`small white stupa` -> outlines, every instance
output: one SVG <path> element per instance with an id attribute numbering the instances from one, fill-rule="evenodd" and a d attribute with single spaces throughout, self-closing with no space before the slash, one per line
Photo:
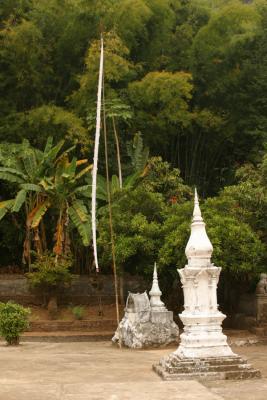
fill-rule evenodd
<path id="1" fill-rule="evenodd" d="M 158 280 L 157 271 L 157 267 L 155 262 L 154 266 L 153 279 L 152 287 L 149 293 L 150 297 L 150 302 L 151 310 L 153 311 L 166 312 L 167 310 L 164 304 L 161 300 L 161 297 L 162 293 L 159 287 Z"/>
<path id="2" fill-rule="evenodd" d="M 254 377 L 260 375 L 259 371 L 254 369 L 244 360 L 232 352 L 227 342 L 227 338 L 222 331 L 222 325 L 225 315 L 218 310 L 217 297 L 217 286 L 221 269 L 211 263 L 213 247 L 207 235 L 198 200 L 197 192 L 195 189 L 195 195 L 193 217 L 191 225 L 191 234 L 185 252 L 189 263 L 184 268 L 178 270 L 181 280 L 184 296 L 184 310 L 179 316 L 184 325 L 184 331 L 180 336 L 180 345 L 176 351 L 160 361 L 158 365 L 152 367 L 164 380 L 210 378 L 215 379 L 237 379 Z"/>
<path id="3" fill-rule="evenodd" d="M 126 304 L 125 312 L 124 316 L 119 325 L 112 340 L 113 343 L 117 343 L 121 342 L 124 346 L 132 348 L 142 348 L 164 346 L 173 343 L 177 343 L 179 338 L 179 329 L 173 320 L 173 313 L 167 309 L 161 299 L 162 292 L 159 287 L 157 272 L 157 267 L 155 262 L 154 267 L 152 288 L 149 293 L 151 299 L 149 300 L 147 293 L 129 293 Z"/>

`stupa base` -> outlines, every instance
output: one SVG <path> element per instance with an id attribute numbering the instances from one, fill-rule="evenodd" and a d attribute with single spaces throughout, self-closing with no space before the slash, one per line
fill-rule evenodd
<path id="1" fill-rule="evenodd" d="M 173 353 L 164 358 L 157 364 L 153 365 L 153 369 L 162 379 L 167 381 L 184 380 L 238 380 L 245 379 L 260 378 L 261 374 L 259 370 L 253 368 L 244 358 L 234 355 L 235 356 L 220 357 L 198 358 L 180 358 L 177 354 Z"/>

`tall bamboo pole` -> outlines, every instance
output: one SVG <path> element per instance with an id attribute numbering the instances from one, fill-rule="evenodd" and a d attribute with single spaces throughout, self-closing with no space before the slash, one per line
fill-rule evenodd
<path id="1" fill-rule="evenodd" d="M 115 138 L 117 155 L 118 172 L 119 176 L 119 185 L 121 191 L 123 186 L 122 181 L 122 174 L 121 163 L 120 150 L 119 139 L 114 116 L 112 116 L 112 121 L 114 134 Z M 123 272 L 122 267 L 120 268 L 119 283 L 120 301 L 121 305 L 124 304 L 124 283 Z"/>
<path id="2" fill-rule="evenodd" d="M 120 319 L 119 312 L 119 306 L 118 283 L 117 270 L 116 261 L 116 257 L 114 237 L 113 224 L 112 215 L 112 211 L 111 196 L 109 178 L 108 156 L 107 133 L 106 121 L 105 102 L 104 77 L 104 74 L 103 77 L 103 126 L 104 136 L 105 158 L 106 175 L 107 189 L 108 202 L 109 212 L 109 223 L 110 227 L 111 245 L 112 256 L 113 266 L 114 284 L 115 290 L 116 314 L 117 320 L 117 325 L 119 326 Z M 121 338 L 119 332 L 119 346 L 121 349 Z"/>
<path id="3" fill-rule="evenodd" d="M 119 179 L 119 184 L 121 190 L 122 188 L 122 173 L 121 164 L 120 151 L 119 140 L 117 131 L 116 127 L 115 120 L 114 116 L 112 116 L 112 120 L 113 128 L 115 139 L 116 144 L 117 158 L 118 169 Z"/>
<path id="4" fill-rule="evenodd" d="M 101 52 L 100 59 L 99 76 L 98 85 L 97 104 L 96 127 L 95 141 L 94 152 L 94 158 L 92 176 L 92 232 L 93 244 L 94 256 L 96 271 L 99 272 L 98 257 L 97 253 L 96 232 L 96 201 L 97 179 L 98 162 L 99 144 L 100 135 L 101 119 L 101 99 L 102 93 L 103 71 L 104 56 L 103 45 L 103 39 L 101 35 Z"/>

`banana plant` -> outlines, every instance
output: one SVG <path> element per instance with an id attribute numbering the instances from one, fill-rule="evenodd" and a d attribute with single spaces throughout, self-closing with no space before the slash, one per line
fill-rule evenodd
<path id="1" fill-rule="evenodd" d="M 8 182 L 17 189 L 17 193 L 15 198 L 0 202 L 0 220 L 9 212 L 17 213 L 24 207 L 26 218 L 26 231 L 23 249 L 23 264 L 27 261 L 31 264 L 31 246 L 32 236 L 38 253 L 42 252 L 42 244 L 39 233 L 39 229 L 31 226 L 31 216 L 35 208 L 41 203 L 46 196 L 42 188 L 39 184 L 42 178 L 53 169 L 59 153 L 64 144 L 63 140 L 53 147 L 52 138 L 48 138 L 44 151 L 41 151 L 30 146 L 29 142 L 25 140 L 22 144 L 2 144 L 0 147 L 0 179 Z M 41 236 L 44 238 L 44 227 L 42 224 L 41 228 L 43 232 Z"/>
<path id="2" fill-rule="evenodd" d="M 39 224 L 39 216 L 46 212 L 47 205 L 57 211 L 58 215 L 55 232 L 55 240 L 54 253 L 57 255 L 67 254 L 69 246 L 69 237 L 68 233 L 69 219 L 78 231 L 84 245 L 87 246 L 90 244 L 91 236 L 91 218 L 87 208 L 88 201 L 84 199 L 89 197 L 90 187 L 87 183 L 86 185 L 80 183 L 83 177 L 87 175 L 92 168 L 92 165 L 88 165 L 88 160 L 77 160 L 74 156 L 70 162 L 68 156 L 64 156 L 57 162 L 54 174 L 41 180 L 40 185 L 45 192 L 47 197 L 42 204 L 35 210 L 32 221 L 32 227 Z M 79 167 L 83 165 L 86 165 L 81 169 Z"/>
<path id="3" fill-rule="evenodd" d="M 22 145 L 8 144 L 0 145 L 0 180 L 4 180 L 16 187 L 17 193 L 15 198 L 0 202 L 0 220 L 9 212 L 18 213 L 24 205 L 26 217 L 26 232 L 23 253 L 23 261 L 30 264 L 31 242 L 33 238 L 38 253 L 42 252 L 45 240 L 44 217 L 49 210 L 56 212 L 57 220 L 55 231 L 55 241 L 54 252 L 58 255 L 65 253 L 69 246 L 68 227 L 70 218 L 73 224 L 77 229 L 82 239 L 84 245 L 88 245 L 90 241 L 90 218 L 85 204 L 83 200 L 90 189 L 88 185 L 79 184 L 81 180 L 90 170 L 92 166 L 79 167 L 88 164 L 87 160 L 78 160 L 74 157 L 69 161 L 69 153 L 74 147 L 62 151 L 64 140 L 53 146 L 52 138 L 48 138 L 44 152 L 31 147 L 29 143 L 25 141 Z M 40 229 L 42 240 L 40 241 Z"/>

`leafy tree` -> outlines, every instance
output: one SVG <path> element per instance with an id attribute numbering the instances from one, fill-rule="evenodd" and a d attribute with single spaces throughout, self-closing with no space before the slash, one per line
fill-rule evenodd
<path id="1" fill-rule="evenodd" d="M 148 191 L 153 193 L 157 192 L 163 194 L 165 201 L 171 204 L 181 203 L 190 198 L 192 195 L 191 189 L 183 183 L 183 180 L 180 175 L 180 171 L 176 168 L 172 168 L 168 162 L 164 162 L 161 157 L 152 157 L 148 162 L 146 170 L 146 174 L 142 182 L 142 186 Z"/>
<path id="2" fill-rule="evenodd" d="M 79 144 L 82 152 L 85 152 L 91 144 L 91 138 L 87 130 L 83 125 L 82 120 L 75 114 L 63 108 L 51 105 L 44 105 L 26 112 L 15 115 L 18 119 L 20 132 L 16 133 L 18 138 L 23 131 L 23 138 L 27 135 L 27 139 L 31 141 L 32 145 L 40 147 L 44 147 L 48 137 L 52 137 L 55 142 L 63 139 L 70 144 Z M 38 131 L 38 137 L 36 134 Z"/>
<path id="3" fill-rule="evenodd" d="M 51 317 L 53 318 L 56 317 L 58 309 L 57 298 L 60 290 L 69 285 L 71 281 L 72 276 L 69 270 L 73 261 L 65 257 L 60 257 L 58 260 L 57 256 L 46 253 L 37 257 L 32 267 L 32 272 L 28 273 L 27 277 L 31 288 L 42 292 L 43 296 L 47 299 L 47 307 Z"/>
<path id="4" fill-rule="evenodd" d="M 250 164 L 247 164 L 239 168 L 236 173 L 236 184 L 231 186 L 225 187 L 217 198 L 209 199 L 208 198 L 207 203 L 211 209 L 217 208 L 222 213 L 229 213 L 243 222 L 249 224 L 256 233 L 263 243 L 266 243 L 267 235 L 266 215 L 267 209 L 267 188 L 265 178 L 265 165 L 266 155 L 261 163 L 257 168 Z M 265 249 L 265 259 L 267 257 Z"/>
<path id="5" fill-rule="evenodd" d="M 109 130 L 113 131 L 114 135 L 116 151 L 117 165 L 117 174 L 118 172 L 120 186 L 122 187 L 122 161 L 123 155 L 121 155 L 121 140 L 119 136 L 119 131 L 121 130 L 125 131 L 128 127 L 129 123 L 133 116 L 131 109 L 127 104 L 122 102 L 120 98 L 115 97 L 107 101 L 102 102 L 103 111 L 106 117 L 106 124 Z M 96 117 L 96 109 L 94 111 L 88 114 L 87 118 L 88 126 L 89 130 L 95 129 Z M 109 135 L 107 139 L 109 147 L 114 147 L 114 144 Z M 110 166 L 113 171 L 113 163 L 110 159 Z M 101 170 L 101 158 L 99 162 Z M 125 154 L 125 147 L 124 152 Z"/>
<path id="6" fill-rule="evenodd" d="M 241 163 L 245 160 L 259 162 L 259 155 L 263 148 L 266 141 L 266 98 L 265 94 L 266 58 L 266 26 L 265 10 L 254 3 L 245 4 L 240 1 L 229 1 L 225 6 L 221 5 L 213 12 L 208 24 L 202 27 L 195 37 L 192 48 L 192 70 L 196 86 L 196 94 L 195 101 L 200 105 L 212 110 L 223 118 L 224 122 L 217 132 L 213 150 L 212 165 L 208 168 L 211 172 L 215 168 L 223 177 L 224 181 L 220 182 L 220 186 L 232 180 L 235 161 Z M 210 186 L 212 178 L 209 178 L 208 186 Z"/>
<path id="7" fill-rule="evenodd" d="M 168 69 L 175 70 L 190 70 L 191 60 L 191 48 L 195 37 L 199 30 L 208 23 L 211 12 L 211 6 L 208 1 L 203 1 L 193 0 L 189 1 L 185 0 L 180 2 L 180 5 L 176 7 L 175 12 L 176 18 L 175 31 L 172 37 Z"/>
<path id="8" fill-rule="evenodd" d="M 12 19 L 14 23 L 15 21 L 19 21 L 23 18 L 25 18 L 32 7 L 32 0 L 2 0 L 1 4 L 0 13 L 0 27 L 3 25 L 5 20 Z"/>
<path id="9" fill-rule="evenodd" d="M 129 95 L 135 111 L 135 125 L 144 133 L 145 139 L 150 145 L 153 152 L 156 147 L 161 146 L 166 156 L 168 153 L 169 143 L 171 142 L 170 137 L 174 135 L 177 131 L 187 127 L 191 121 L 191 114 L 189 108 L 189 102 L 192 96 L 191 92 L 192 90 L 191 75 L 187 73 L 181 72 L 172 73 L 166 72 L 151 72 L 144 77 L 141 81 L 133 82 L 129 87 Z"/>
<path id="10" fill-rule="evenodd" d="M 125 270 L 132 273 L 136 272 L 144 274 L 151 274 L 154 261 L 159 260 L 159 254 L 164 235 L 166 212 L 170 206 L 169 197 L 175 193 L 177 197 L 175 201 L 183 204 L 186 196 L 191 196 L 190 189 L 183 184 L 182 180 L 179 176 L 179 171 L 175 169 L 171 169 L 169 164 L 161 162 L 163 161 L 153 158 L 147 162 L 146 173 L 136 185 L 132 187 L 125 186 L 122 190 L 115 192 L 113 196 L 113 205 L 112 212 L 115 237 L 116 256 L 119 267 L 123 266 Z M 99 225 L 99 247 L 102 253 L 102 265 L 106 268 L 110 263 L 109 238 L 108 234 L 107 221 L 108 216 L 106 210 L 102 210 Z"/>
<path id="11" fill-rule="evenodd" d="M 117 193 L 116 201 L 113 202 L 112 212 L 115 241 L 116 260 L 119 268 L 123 266 L 124 271 L 133 273 L 150 274 L 153 268 L 153 264 L 156 259 L 161 240 L 161 225 L 162 219 L 161 214 L 164 207 L 162 196 L 158 194 L 145 192 L 141 187 L 136 189 L 121 193 Z M 99 223 L 99 235 L 98 242 L 101 258 L 100 262 L 103 268 L 108 268 L 111 264 L 110 239 L 108 227 L 108 213 L 103 211 L 103 215 Z"/>
<path id="12" fill-rule="evenodd" d="M 106 100 L 110 101 L 115 97 L 117 97 L 115 87 L 119 86 L 123 87 L 130 78 L 134 76 L 134 68 L 131 62 L 127 58 L 129 51 L 118 35 L 114 32 L 109 32 L 104 36 L 105 66 L 105 76 Z M 71 95 L 71 99 L 78 113 L 84 116 L 88 115 L 89 111 L 95 110 L 96 92 L 99 68 L 100 47 L 99 40 L 94 40 L 90 46 L 85 60 L 86 68 L 85 73 L 79 77 L 79 89 Z"/>
<path id="13" fill-rule="evenodd" d="M 207 225 L 207 232 L 214 247 L 213 258 L 213 262 L 218 266 L 222 267 L 224 271 L 230 272 L 230 274 L 239 276 L 244 275 L 255 275 L 264 268 L 263 264 L 265 248 L 257 235 L 247 223 L 241 221 L 233 215 L 227 215 L 221 212 L 219 208 L 209 208 L 209 202 L 202 207 L 204 219 Z M 192 213 L 192 205 L 186 203 L 182 205 L 177 205 L 169 209 L 166 221 L 163 228 L 164 232 L 164 241 L 159 254 L 159 261 L 161 265 L 175 269 L 175 267 L 181 268 L 185 265 L 186 261 L 184 250 L 190 234 L 190 221 Z"/>
<path id="14" fill-rule="evenodd" d="M 50 66 L 47 60 L 47 50 L 42 33 L 34 23 L 23 19 L 19 25 L 13 25 L 10 20 L 0 32 L 1 48 L 0 53 L 1 65 L 0 63 L 1 71 L 5 71 L 5 79 L 1 81 L 1 85 L 0 90 L 2 95 L 1 108 L 1 115 L 13 112 L 19 112 L 39 104 L 46 97 L 49 92 L 48 80 L 51 72 Z"/>

